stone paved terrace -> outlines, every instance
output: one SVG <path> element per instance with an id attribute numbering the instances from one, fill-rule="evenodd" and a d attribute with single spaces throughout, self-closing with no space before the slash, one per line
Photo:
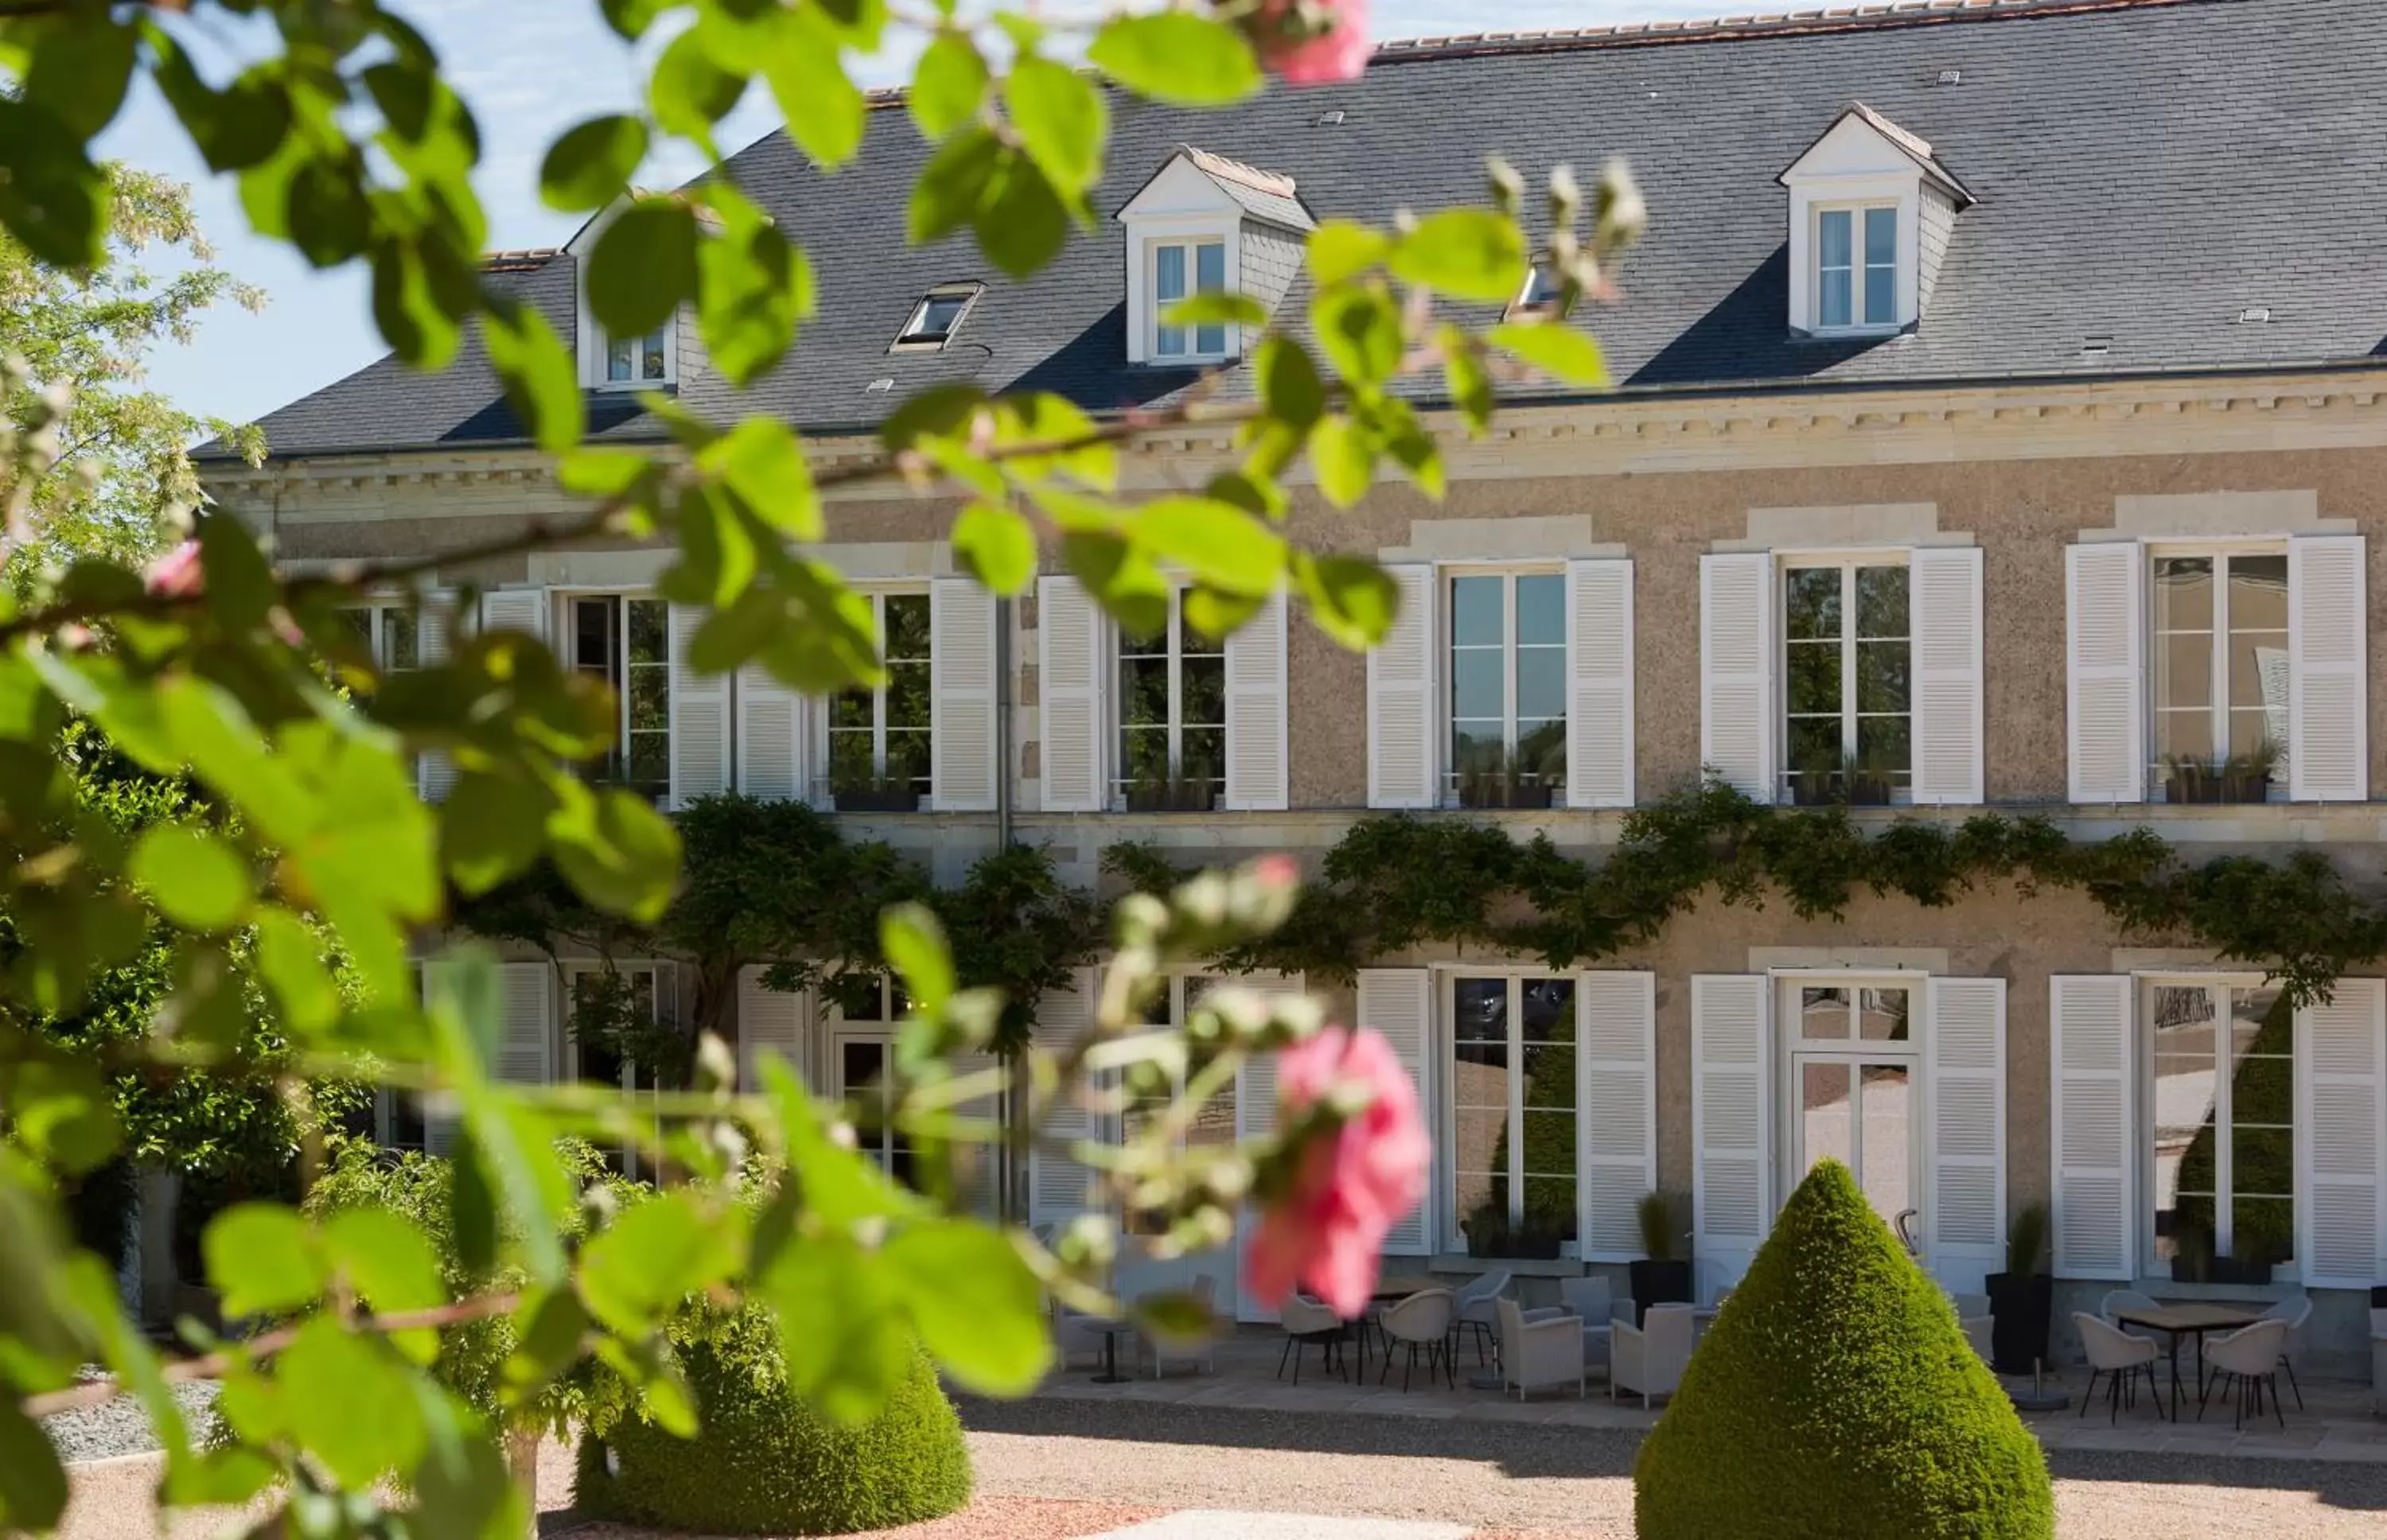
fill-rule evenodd
<path id="1" fill-rule="evenodd" d="M 1138 1361 L 1132 1378 L 1117 1384 L 1098 1383 L 1099 1357 L 1077 1355 L 1038 1392 L 1043 1397 L 1085 1401 L 1112 1399 L 1213 1407 L 1498 1421 L 1647 1432 L 1658 1419 L 1635 1397 L 1611 1401 L 1604 1378 L 1595 1370 L 1583 1400 L 1571 1388 L 1537 1390 L 1526 1400 L 1468 1385 L 1478 1370 L 1472 1348 L 1461 1347 L 1456 1390 L 1427 1382 L 1421 1363 L 1408 1392 L 1400 1387 L 1405 1356 L 1380 1384 L 1381 1360 L 1371 1357 L 1364 1383 L 1349 1379 L 1320 1371 L 1317 1350 L 1311 1348 L 1296 1387 L 1289 1367 L 1281 1380 L 1277 1371 L 1284 1337 L 1272 1327 L 1242 1326 L 1218 1345 L 1214 1373 L 1172 1359 L 1164 1378 L 1155 1379 L 1148 1361 Z M 2073 1393 L 2076 1404 L 2062 1411 L 2024 1416 L 2047 1448 L 2387 1463 L 2387 1418 L 2373 1415 L 2369 1385 L 2305 1376 L 2302 1410 L 2289 1395 L 2283 1430 L 2269 1413 L 2233 1431 L 2230 1404 L 2217 1395 L 2198 1421 L 2191 1366 L 2183 1363 L 2187 1401 L 2179 1424 L 2158 1419 L 2144 1391 L 2109 1424 L 2102 1380 L 2095 1401 L 2082 1416 L 2077 1398 L 2089 1375 L 2085 1367 L 2052 1375 L 2048 1383 Z"/>

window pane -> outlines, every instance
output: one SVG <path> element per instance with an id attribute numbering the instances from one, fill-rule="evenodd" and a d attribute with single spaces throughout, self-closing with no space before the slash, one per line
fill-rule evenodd
<path id="1" fill-rule="evenodd" d="M 919 789 L 926 791 L 931 772 L 931 733 L 925 728 L 889 730 L 886 736 L 886 756 L 885 776 L 891 781 L 915 783 Z"/>
<path id="2" fill-rule="evenodd" d="M 606 362 L 608 382 L 629 382 L 633 377 L 633 367 L 636 350 L 632 340 L 609 338 L 607 343 Z"/>
<path id="3" fill-rule="evenodd" d="M 667 732 L 657 730 L 634 732 L 631 738 L 627 782 L 630 787 L 650 797 L 660 798 L 667 793 L 669 783 L 669 739 Z"/>
<path id="4" fill-rule="evenodd" d="M 1201 243 L 1196 248 L 1196 293 L 1222 293 L 1224 285 L 1224 245 L 1217 242 Z"/>
<path id="5" fill-rule="evenodd" d="M 1852 1066 L 1845 1063 L 1810 1061 L 1801 1066 L 1800 1107 L 1802 1172 L 1827 1157 L 1853 1166 L 1855 1157 L 1851 1102 Z"/>
<path id="6" fill-rule="evenodd" d="M 573 606 L 574 635 L 573 663 L 575 669 L 610 679 L 614 676 L 615 663 L 613 647 L 613 602 L 608 599 L 576 600 Z"/>
<path id="7" fill-rule="evenodd" d="M 1842 723 L 1838 713 L 1827 717 L 1800 717 L 1788 720 L 1787 764 L 1790 775 L 1801 776 L 1819 774 L 1827 779 L 1840 771 L 1846 757 Z"/>
<path id="8" fill-rule="evenodd" d="M 1909 1010 L 1911 991 L 1903 988 L 1864 988 L 1859 993 L 1859 1035 L 1862 1040 L 1878 1041 L 1904 1041 L 1909 1040 Z"/>
<path id="9" fill-rule="evenodd" d="M 1168 736 L 1165 727 L 1143 727 L 1122 730 L 1121 776 L 1130 785 L 1152 786 L 1165 784 L 1170 774 Z"/>
<path id="10" fill-rule="evenodd" d="M 890 594 L 883 597 L 884 634 L 882 644 L 886 659 L 927 660 L 930 655 L 930 618 L 928 596 L 922 594 Z"/>
<path id="11" fill-rule="evenodd" d="M 1873 208 L 1864 210 L 1865 261 L 1868 266 L 1892 266 L 1896 260 L 1897 209 L 1890 208 Z"/>
<path id="12" fill-rule="evenodd" d="M 1185 330 L 1181 326 L 1163 325 L 1157 328 L 1156 349 L 1158 354 L 1164 356 L 1182 356 L 1186 350 Z"/>
<path id="13" fill-rule="evenodd" d="M 1545 719 L 1561 717 L 1565 712 L 1565 650 L 1561 648 L 1521 648 L 1517 654 L 1517 713 L 1520 718 Z"/>
<path id="14" fill-rule="evenodd" d="M 1852 243 L 1851 213 L 1844 209 L 1825 211 L 1820 215 L 1818 223 L 1819 262 L 1824 269 L 1847 268 L 1851 265 Z"/>
<path id="15" fill-rule="evenodd" d="M 2156 720 L 2156 754 L 2159 762 L 2177 758 L 2208 764 L 2216 758 L 2211 715 L 2202 707 L 2188 711 L 2166 710 L 2158 713 Z"/>
<path id="16" fill-rule="evenodd" d="M 1857 764 L 1860 771 L 1888 776 L 1891 786 L 1903 786 L 1912 765 L 1911 724 L 1908 716 L 1860 716 L 1857 725 Z"/>
<path id="17" fill-rule="evenodd" d="M 1224 768 L 1224 727 L 1188 726 L 1181 734 L 1181 756 L 1179 778 L 1189 783 L 1217 783 L 1222 780 Z"/>
<path id="18" fill-rule="evenodd" d="M 1858 619 L 1857 636 L 1861 638 L 1901 638 L 1909 637 L 1909 571 L 1904 565 L 1859 568 L 1855 574 Z"/>
<path id="19" fill-rule="evenodd" d="M 1841 611 L 1841 571 L 1836 568 L 1788 568 L 1785 574 L 1785 613 L 1786 634 L 1791 639 L 1838 639 L 1842 634 Z"/>
<path id="20" fill-rule="evenodd" d="M 845 731 L 832 728 L 829 739 L 829 777 L 834 787 L 860 787 L 868 785 L 876 775 L 872 733 L 868 731 Z"/>
<path id="21" fill-rule="evenodd" d="M 2153 1156 L 2154 1218 L 2159 1258 L 2179 1255 L 2182 1231 L 2192 1228 L 2201 1231 L 2208 1248 L 2214 1236 L 2210 1194 L 2216 1190 L 2216 1168 L 2211 1131 L 2216 1094 L 2216 1030 L 2211 991 L 2200 986 L 2157 986 L 2150 991 L 2153 1079 Z M 2202 1194 L 2207 1201 L 2191 1205 L 2184 1201 Z"/>
<path id="22" fill-rule="evenodd" d="M 1857 708 L 1861 713 L 1905 713 L 1911 706 L 1910 643 L 1903 641 L 1872 641 L 1856 643 Z"/>
<path id="23" fill-rule="evenodd" d="M 1223 726 L 1226 717 L 1224 702 L 1226 665 L 1222 656 L 1187 658 L 1181 663 L 1181 723 L 1187 726 Z"/>
<path id="24" fill-rule="evenodd" d="M 661 381 L 667 375 L 663 333 L 659 331 L 650 335 L 641 341 L 642 378 L 648 381 Z"/>
<path id="25" fill-rule="evenodd" d="M 832 728 L 857 728 L 866 731 L 875 726 L 875 693 L 867 689 L 851 688 L 840 691 L 830 700 L 830 725 Z"/>
<path id="26" fill-rule="evenodd" d="M 1565 640 L 1565 579 L 1558 574 L 1519 575 L 1515 582 L 1517 612 L 1517 642 L 1521 645 L 1547 645 L 1563 647 Z"/>
<path id="27" fill-rule="evenodd" d="M 1526 1174 L 1522 1182 L 1523 1223 L 1527 1229 L 1545 1235 L 1554 1234 L 1561 1243 L 1578 1239 L 1579 1213 L 1575 1193 L 1576 1184 L 1571 1171 L 1566 1176 Z M 1528 1130 L 1528 1151 L 1532 1151 L 1532 1130 Z M 1566 1122 L 1571 1139 L 1572 1123 L 1570 1116 Z"/>
<path id="28" fill-rule="evenodd" d="M 1176 245 L 1163 245 L 1156 247 L 1156 299 L 1163 305 L 1183 298 L 1186 293 L 1185 247 Z"/>
<path id="29" fill-rule="evenodd" d="M 1505 655 L 1501 650 L 1486 649 L 1462 649 L 1453 653 L 1453 718 L 1463 720 L 1490 720 L 1497 724 L 1505 715 Z"/>
<path id="30" fill-rule="evenodd" d="M 1168 720 L 1168 664 L 1166 657 L 1125 656 L 1120 659 L 1120 722 L 1128 726 L 1166 726 Z"/>
<path id="31" fill-rule="evenodd" d="M 1861 1159 L 1857 1177 L 1876 1214 L 1894 1225 L 1899 1215 L 1914 1205 L 1913 1153 L 1915 1117 L 1912 1070 L 1904 1065 L 1864 1065 L 1860 1071 Z"/>
<path id="32" fill-rule="evenodd" d="M 2155 640 L 2155 698 L 2159 709 L 2183 709 L 2208 710 L 2212 702 L 2212 637 L 2204 631 L 2181 634 L 2158 635 Z"/>
<path id="33" fill-rule="evenodd" d="M 1825 327 L 1844 327 L 1851 324 L 1852 304 L 1852 274 L 1848 269 L 1828 271 L 1822 275 L 1820 324 Z"/>
<path id="34" fill-rule="evenodd" d="M 928 728 L 931 724 L 930 671 L 927 663 L 897 663 L 889 664 L 886 689 L 886 726 L 890 728 Z"/>
<path id="35" fill-rule="evenodd" d="M 1792 714 L 1825 713 L 1836 713 L 1840 710 L 1842 675 L 1841 650 L 1837 644 L 1792 642 L 1786 647 L 1786 665 L 1787 676 L 1787 711 Z"/>
<path id="36" fill-rule="evenodd" d="M 1520 987 L 1523 1017 L 1520 1035 L 1525 1044 L 1564 1043 L 1571 1056 L 1575 1029 L 1574 981 L 1568 978 L 1539 978 L 1523 980 Z M 1566 1079 L 1567 1091 L 1562 1098 L 1546 1105 L 1572 1105 L 1572 1074 Z"/>
<path id="37" fill-rule="evenodd" d="M 419 666 L 418 615 L 410 609 L 393 606 L 380 611 L 383 646 L 381 661 L 385 669 L 391 671 L 410 670 Z"/>
<path id="38" fill-rule="evenodd" d="M 1224 353 L 1226 347 L 1223 323 L 1205 323 L 1196 327 L 1194 335 L 1194 347 L 1196 352 L 1206 355 L 1215 355 Z"/>
<path id="39" fill-rule="evenodd" d="M 1505 1065 L 1509 982 L 1505 978 L 1461 978 L 1453 981 L 1454 1039 L 1462 1042 L 1473 1041 L 1496 1041 L 1503 1045 L 1502 1055 L 1497 1062 Z M 1505 1087 L 1499 1097 L 1505 1103 Z"/>
<path id="40" fill-rule="evenodd" d="M 1800 1033 L 1804 1039 L 1828 1041 L 1846 1040 L 1850 1029 L 1850 991 L 1842 987 L 1802 986 L 1800 992 Z"/>
<path id="41" fill-rule="evenodd" d="M 1878 208 L 1865 211 L 1866 258 L 1864 290 L 1864 321 L 1867 325 L 1889 325 L 1895 322 L 1896 278 L 1895 253 L 1896 211 Z"/>
<path id="42" fill-rule="evenodd" d="M 2280 713 L 2284 727 L 2289 679 L 2287 632 L 2242 632 L 2233 626 L 2227 649 L 2230 703 L 2235 708 L 2272 708 Z"/>
<path id="43" fill-rule="evenodd" d="M 668 725 L 666 672 L 661 666 L 641 664 L 631 668 L 626 693 L 629 727 L 634 731 L 665 731 Z"/>
<path id="44" fill-rule="evenodd" d="M 1497 770 L 1504 764 L 1507 755 L 1504 726 L 1500 722 L 1461 722 L 1453 724 L 1452 767 L 1454 772 Z"/>
<path id="45" fill-rule="evenodd" d="M 1461 576 L 1451 581 L 1452 620 L 1451 639 L 1456 646 L 1497 646 L 1505 644 L 1503 580 L 1496 576 Z"/>
<path id="46" fill-rule="evenodd" d="M 2284 706 L 2276 711 L 2264 708 L 2234 710 L 2229 715 L 2229 753 L 2249 759 L 2267 752 L 2272 758 L 2267 779 L 2285 786 L 2288 778 L 2286 713 Z"/>
<path id="47" fill-rule="evenodd" d="M 633 663 L 662 663 L 667 659 L 667 604 L 660 600 L 627 600 L 623 603 L 627 615 L 629 661 Z"/>
<path id="48" fill-rule="evenodd" d="M 2154 562 L 2154 625 L 2157 631 L 2210 631 L 2213 624 L 2213 563 L 2209 557 L 2161 557 Z"/>
<path id="49" fill-rule="evenodd" d="M 1566 723 L 1562 719 L 1545 721 L 1520 720 L 1515 761 L 1522 771 L 1551 784 L 1563 784 L 1567 767 Z"/>

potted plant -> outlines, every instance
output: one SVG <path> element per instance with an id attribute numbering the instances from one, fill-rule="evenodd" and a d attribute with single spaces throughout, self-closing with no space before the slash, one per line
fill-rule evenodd
<path id="1" fill-rule="evenodd" d="M 1812 754 L 1799 763 L 1791 783 L 1792 801 L 1796 806 L 1888 806 L 1893 801 L 1895 768 L 1878 761 L 1877 756 L 1859 756 Z"/>
<path id="2" fill-rule="evenodd" d="M 1125 791 L 1126 810 L 1131 813 L 1209 812 L 1215 809 L 1219 778 L 1213 768 L 1197 762 L 1188 764 L 1177 775 L 1148 767 L 1129 783 Z"/>
<path id="3" fill-rule="evenodd" d="M 1471 1258 L 1507 1258 L 1512 1255 L 1509 1227 L 1505 1207 L 1487 1203 L 1475 1208 L 1459 1226 L 1467 1243 L 1467 1253 Z"/>
<path id="4" fill-rule="evenodd" d="M 2014 1216 L 2010 1225 L 2005 1270 L 1989 1275 L 1984 1281 L 1993 1315 L 1992 1360 L 1997 1373 L 2013 1375 L 2028 1374 L 2047 1357 L 2052 1309 L 2052 1277 L 2043 1269 L 2050 1217 L 2045 1205 L 2030 1204 Z"/>
<path id="5" fill-rule="evenodd" d="M 1462 807 L 1491 809 L 1547 809 L 1553 804 L 1553 787 L 1547 776 L 1528 773 L 1504 752 L 1497 757 L 1471 764 L 1460 772 L 1458 784 L 1459 802 Z"/>
<path id="6" fill-rule="evenodd" d="M 831 792 L 834 810 L 843 813 L 867 813 L 916 812 L 922 796 L 916 781 L 907 774 L 882 775 L 847 770 L 832 776 Z"/>
<path id="7" fill-rule="evenodd" d="M 1689 1303 L 1693 1301 L 1692 1262 L 1674 1256 L 1679 1234 L 1673 1204 L 1662 1193 L 1652 1192 L 1646 1194 L 1636 1207 L 1644 1256 L 1628 1264 L 1636 1321 L 1652 1303 Z"/>
<path id="8" fill-rule="evenodd" d="M 2166 802 L 2185 804 L 2256 804 L 2267 802 L 2280 757 L 2277 744 L 2267 738 L 2254 750 L 2210 762 L 2195 756 L 2173 754 L 2164 757 Z"/>
<path id="9" fill-rule="evenodd" d="M 2179 1225 L 2175 1228 L 2174 1247 L 2170 1271 L 2172 1280 L 2179 1282 L 2204 1282 L 2215 1281 L 2215 1260 L 2212 1236 L 2202 1226 Z"/>

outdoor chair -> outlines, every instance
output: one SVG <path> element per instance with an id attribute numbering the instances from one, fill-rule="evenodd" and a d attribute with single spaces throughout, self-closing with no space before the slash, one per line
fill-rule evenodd
<path id="1" fill-rule="evenodd" d="M 1612 1327 L 1617 1320 L 1632 1321 L 1634 1311 L 1633 1300 L 1613 1298 L 1609 1279 L 1596 1276 L 1560 1280 L 1559 1286 L 1564 1308 L 1581 1321 L 1583 1357 L 1586 1369 L 1606 1369 L 1610 1359 Z"/>
<path id="2" fill-rule="evenodd" d="M 1986 1363 L 1993 1358 L 1993 1334 L 1994 1323 L 1989 1296 L 1984 1294 L 1951 1294 L 1962 1330 L 1968 1342 Z"/>
<path id="3" fill-rule="evenodd" d="M 2129 1335 L 2151 1342 L 2158 1342 L 2158 1335 L 2152 1329 L 2129 1327 L 2121 1323 L 2117 1318 L 2120 1311 L 2131 1309 L 2153 1309 L 2160 1307 L 2157 1301 L 2140 1292 L 2128 1290 L 2113 1290 L 2104 1294 L 2100 1301 L 2099 1313 L 2104 1321 Z"/>
<path id="4" fill-rule="evenodd" d="M 1513 1279 L 1509 1271 L 1500 1270 L 1487 1273 L 1458 1291 L 1455 1296 L 1454 1349 L 1461 1332 L 1473 1336 L 1480 1366 L 1485 1362 L 1486 1342 L 1497 1342 L 1497 1317 L 1494 1302 L 1508 1291 Z"/>
<path id="5" fill-rule="evenodd" d="M 1295 1291 L 1279 1310 L 1279 1319 L 1287 1337 L 1280 1357 L 1279 1379 L 1283 1375 L 1287 1356 L 1291 1357 L 1295 1384 L 1298 1384 L 1302 1355 L 1311 1344 L 1320 1347 L 1323 1366 L 1339 1373 L 1343 1372 L 1341 1347 L 1349 1332 L 1349 1324 L 1322 1302 Z"/>
<path id="6" fill-rule="evenodd" d="M 1161 1334 L 1145 1328 L 1138 1334 L 1151 1356 L 1155 1379 L 1162 1378 L 1168 1359 L 1194 1364 L 1206 1371 L 1215 1372 L 1215 1344 L 1222 1328 L 1216 1311 L 1216 1280 L 1207 1274 L 1194 1276 L 1184 1292 L 1197 1305 L 1208 1322 L 1196 1336 Z"/>
<path id="7" fill-rule="evenodd" d="M 1385 1307 L 1378 1321 L 1386 1340 L 1385 1357 L 1379 1375 L 1380 1385 L 1389 1372 L 1393 1346 L 1407 1344 L 1408 1356 L 1404 1370 L 1404 1391 L 1408 1390 L 1421 1346 L 1426 1350 L 1430 1382 L 1438 1364 L 1455 1389 L 1453 1323 L 1457 1307 L 1452 1291 L 1438 1288 L 1422 1290 Z"/>
<path id="8" fill-rule="evenodd" d="M 1696 1339 L 1695 1307 L 1687 1304 L 1663 1303 L 1648 1305 L 1639 1327 L 1623 1319 L 1613 1323 L 1610 1369 L 1611 1400 L 1625 1391 L 1641 1395 L 1646 1407 L 1653 1405 L 1656 1396 L 1672 1396 L 1691 1357 Z"/>
<path id="9" fill-rule="evenodd" d="M 2091 1370 L 2091 1378 L 2083 1394 L 2079 1414 L 2084 1416 L 2100 1375 L 2108 1376 L 2109 1424 L 2117 1421 L 2118 1411 L 2125 1402 L 2134 1405 L 2136 1378 L 2141 1371 L 2145 1372 L 2157 1418 L 2164 1417 L 2162 1391 L 2154 1368 L 2161 1350 L 2153 1339 L 2126 1332 L 2101 1317 L 2083 1311 L 2074 1315 Z"/>
<path id="10" fill-rule="evenodd" d="M 2249 1409 L 2258 1418 L 2267 1390 L 2278 1425 L 2284 1430 L 2284 1418 L 2277 1394 L 2277 1381 L 2290 1329 L 2286 1320 L 2270 1317 L 2210 1342 L 2204 1358 L 2213 1370 L 2212 1381 L 2200 1389 L 2199 1420 L 2203 1420 L 2209 1393 L 2227 1384 L 2236 1392 L 2232 1427 L 2242 1427 Z"/>
<path id="11" fill-rule="evenodd" d="M 2313 1305 L 2309 1295 L 2299 1294 L 2274 1304 L 2266 1313 L 2266 1318 L 2282 1320 L 2287 1323 L 2287 1332 L 2282 1343 L 2280 1364 L 2286 1371 L 2300 1411 L 2305 1409 L 2293 1361 L 2302 1349 L 2304 1329 L 2312 1312 Z"/>
<path id="12" fill-rule="evenodd" d="M 1531 1319 L 1514 1300 L 1504 1296 L 1495 1301 L 1499 1319 L 1499 1357 L 1504 1392 L 1514 1387 L 1522 1401 L 1534 1387 L 1573 1382 L 1581 1398 L 1585 1385 L 1580 1320 L 1572 1315 L 1549 1310 L 1534 1311 Z"/>
<path id="13" fill-rule="evenodd" d="M 1052 1312 L 1052 1324 L 1055 1350 L 1065 1369 L 1072 1356 L 1083 1353 L 1100 1357 L 1105 1349 L 1105 1338 L 1100 1319 L 1055 1304 Z"/>

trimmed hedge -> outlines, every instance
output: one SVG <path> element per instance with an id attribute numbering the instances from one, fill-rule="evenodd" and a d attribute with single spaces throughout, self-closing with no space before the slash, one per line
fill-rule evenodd
<path id="1" fill-rule="evenodd" d="M 836 1534 L 914 1522 L 949 1514 L 968 1503 L 973 1481 L 960 1422 L 926 1357 L 915 1351 L 910 1370 L 893 1384 L 880 1415 L 856 1427 L 834 1423 L 788 1392 L 776 1369 L 776 1344 L 745 1352 L 747 1333 L 734 1328 L 716 1344 L 692 1344 L 680 1350 L 681 1365 L 698 1401 L 701 1433 L 684 1442 L 638 1414 L 623 1417 L 602 1437 L 584 1436 L 578 1450 L 576 1508 L 594 1517 L 708 1534 Z"/>
<path id="2" fill-rule="evenodd" d="M 1838 1540 L 2048 1540 L 2054 1533 L 2053 1499 L 2042 1453 L 1999 1385 L 1964 1340 L 1950 1301 L 1901 1248 L 1840 1163 L 1825 1161 L 1803 1181 L 1695 1355 L 1674 1398 L 1640 1451 L 1635 1473 L 1636 1534 L 1644 1540 L 1809 1540 L 1827 1535 Z"/>

